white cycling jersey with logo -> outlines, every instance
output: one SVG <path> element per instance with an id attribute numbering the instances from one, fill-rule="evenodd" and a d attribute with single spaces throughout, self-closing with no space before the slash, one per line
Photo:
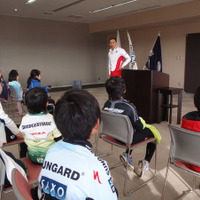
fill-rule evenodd
<path id="1" fill-rule="evenodd" d="M 47 153 L 43 167 L 40 174 L 39 179 L 40 184 L 38 188 L 38 194 L 39 198 L 46 195 L 48 196 L 55 197 L 55 199 L 68 200 L 84 200 L 88 199 L 101 200 L 106 199 L 113 200 L 117 200 L 117 196 L 115 188 L 113 184 L 109 169 L 106 162 L 101 159 L 93 154 L 90 149 L 89 145 L 82 146 L 82 145 L 67 143 L 69 142 L 59 141 L 50 147 L 49 151 Z"/>

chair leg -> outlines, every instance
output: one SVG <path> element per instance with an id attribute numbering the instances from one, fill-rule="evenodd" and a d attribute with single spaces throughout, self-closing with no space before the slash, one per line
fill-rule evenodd
<path id="1" fill-rule="evenodd" d="M 96 155 L 102 158 L 105 157 L 109 156 L 113 154 L 113 145 L 111 145 L 111 153 L 104 154 L 98 155 L 97 154 L 98 147 L 99 139 L 98 135 L 96 135 L 95 138 L 96 147 L 95 150 L 95 155 Z"/>
<path id="2" fill-rule="evenodd" d="M 149 181 L 153 181 L 156 177 L 157 171 L 157 149 L 156 147 L 155 156 L 155 170 L 154 174 L 150 169 L 150 171 L 152 175 L 152 177 L 147 180 L 143 183 L 137 186 L 131 190 L 126 192 L 126 187 L 127 183 L 128 171 L 126 167 L 126 172 L 124 186 L 123 192 L 124 196 L 128 196 L 132 193 L 146 185 Z"/>
<path id="3" fill-rule="evenodd" d="M 162 200 L 164 199 L 164 193 L 166 188 L 167 178 L 169 169 L 170 159 L 170 157 L 168 160 L 166 172 L 165 177 L 163 189 L 161 199 Z"/>
<path id="4" fill-rule="evenodd" d="M 156 143 L 155 156 L 155 170 L 154 174 L 157 175 L 157 140 L 156 142 L 155 145 Z"/>
<path id="5" fill-rule="evenodd" d="M 195 189 L 196 185 L 196 178 L 194 175 L 193 180 L 193 187 L 190 186 L 185 183 L 181 178 L 176 175 L 178 174 L 174 174 L 176 173 L 172 171 L 175 176 L 177 176 L 178 179 L 182 182 L 188 187 L 188 190 L 184 191 L 183 194 L 182 194 L 176 199 L 178 200 L 182 199 L 188 194 L 191 192 L 195 192 L 197 196 L 199 196 L 200 198 L 200 196 L 196 191 Z M 165 178 L 164 185 L 162 193 L 161 200 L 165 199 L 164 198 L 164 193 L 166 188 L 167 178 L 168 172 L 169 170 L 170 158 L 169 158 L 167 166 Z"/>
<path id="6" fill-rule="evenodd" d="M 124 183 L 123 194 L 126 196 L 127 195 L 126 190 L 127 185 L 128 171 L 128 164 L 127 162 L 126 170 Z M 130 146 L 129 144 L 128 151 L 128 159 L 129 161 L 130 153 Z"/>

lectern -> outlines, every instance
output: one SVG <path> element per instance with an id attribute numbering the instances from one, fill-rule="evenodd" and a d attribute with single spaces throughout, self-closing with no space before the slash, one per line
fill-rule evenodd
<path id="1" fill-rule="evenodd" d="M 148 123 L 155 123 L 158 121 L 157 118 L 157 110 L 158 100 L 157 95 L 158 97 L 157 89 L 160 88 L 165 87 L 169 87 L 169 75 L 161 72 L 156 71 L 144 70 L 139 70 L 123 69 L 122 72 L 122 77 L 124 80 L 126 84 L 126 94 L 125 98 L 135 105 L 138 111 L 139 116 L 140 116 Z M 165 114 L 166 113 L 161 113 L 161 121 L 164 120 Z"/>

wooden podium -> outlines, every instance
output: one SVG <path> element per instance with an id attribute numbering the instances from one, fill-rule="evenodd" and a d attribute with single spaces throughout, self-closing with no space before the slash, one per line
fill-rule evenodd
<path id="1" fill-rule="evenodd" d="M 158 121 L 157 118 L 157 114 L 158 96 L 157 89 L 160 88 L 165 87 L 169 87 L 169 75 L 161 72 L 145 70 L 137 70 L 123 69 L 122 72 L 122 77 L 124 80 L 126 84 L 126 93 L 125 98 L 135 105 L 138 111 L 139 116 L 140 116 L 148 123 L 155 123 Z M 161 112 L 161 118 L 164 119 L 165 114 Z"/>

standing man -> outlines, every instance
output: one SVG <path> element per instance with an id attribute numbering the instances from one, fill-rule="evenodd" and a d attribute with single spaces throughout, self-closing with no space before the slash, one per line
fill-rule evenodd
<path id="1" fill-rule="evenodd" d="M 116 76 L 122 77 L 121 76 L 121 69 L 125 67 L 131 60 L 130 56 L 127 54 L 125 50 L 119 47 L 117 47 L 117 42 L 116 38 L 111 38 L 109 39 L 109 43 L 110 49 L 108 54 L 109 62 L 108 66 L 109 68 L 109 77 Z M 124 58 L 126 59 L 124 63 L 123 62 Z"/>

